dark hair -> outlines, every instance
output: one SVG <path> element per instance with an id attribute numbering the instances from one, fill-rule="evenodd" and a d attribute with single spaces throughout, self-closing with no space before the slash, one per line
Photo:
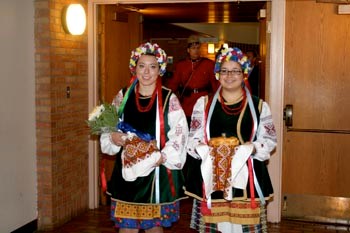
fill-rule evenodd
<path id="1" fill-rule="evenodd" d="M 253 57 L 257 57 L 258 55 L 257 51 L 252 49 L 249 50 L 248 51 L 247 49 L 246 54 L 249 52 L 253 53 Z"/>

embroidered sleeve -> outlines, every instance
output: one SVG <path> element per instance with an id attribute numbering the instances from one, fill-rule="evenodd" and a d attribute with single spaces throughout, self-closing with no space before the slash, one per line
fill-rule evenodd
<path id="1" fill-rule="evenodd" d="M 102 153 L 108 154 L 109 155 L 113 155 L 117 154 L 120 150 L 121 147 L 114 144 L 111 139 L 110 133 L 102 133 L 100 137 L 100 144 Z M 113 100 L 112 103 L 117 108 L 119 107 L 123 99 L 123 94 L 122 90 L 120 90 Z"/>
<path id="2" fill-rule="evenodd" d="M 259 160 L 262 161 L 268 160 L 272 151 L 276 146 L 277 142 L 277 139 L 275 127 L 273 123 L 273 121 L 270 109 L 267 103 L 263 101 L 262 110 L 262 111 L 260 115 L 260 121 L 257 132 L 257 139 L 253 143 L 255 147 L 256 151 L 254 158 Z"/>
<path id="3" fill-rule="evenodd" d="M 205 111 L 205 105 L 207 101 L 207 96 L 203 96 L 199 98 L 194 106 L 191 118 L 190 132 L 187 147 L 187 151 L 191 156 L 195 158 L 200 159 L 200 155 L 198 153 L 196 149 L 197 148 L 199 144 L 204 143 L 204 133 L 205 127 L 204 123 Z"/>
<path id="4" fill-rule="evenodd" d="M 119 107 L 122 101 L 124 96 L 123 95 L 123 90 L 120 90 L 117 95 L 113 98 L 112 103 L 114 105 L 117 107 Z"/>
<path id="5" fill-rule="evenodd" d="M 171 94 L 169 102 L 168 121 L 170 129 L 167 133 L 168 140 L 165 145 L 161 152 L 163 160 L 164 160 L 163 165 L 170 169 L 182 169 L 183 166 L 186 160 L 186 150 L 185 148 L 187 143 L 188 137 L 188 129 L 186 117 L 178 99 L 175 94 Z"/>

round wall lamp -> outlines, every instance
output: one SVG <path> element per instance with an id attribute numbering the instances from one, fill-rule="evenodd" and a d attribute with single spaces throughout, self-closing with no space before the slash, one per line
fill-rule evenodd
<path id="1" fill-rule="evenodd" d="M 86 26 L 86 16 L 85 11 L 82 5 L 80 4 L 71 4 L 63 8 L 62 15 L 62 23 L 64 30 L 68 33 L 72 35 L 81 35 L 84 33 Z"/>

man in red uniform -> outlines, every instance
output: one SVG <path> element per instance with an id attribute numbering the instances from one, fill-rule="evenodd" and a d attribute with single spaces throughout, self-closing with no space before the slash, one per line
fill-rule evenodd
<path id="1" fill-rule="evenodd" d="M 215 62 L 209 59 L 200 56 L 200 50 L 201 44 L 198 36 L 193 35 L 188 38 L 187 43 L 188 41 L 187 51 L 189 56 L 185 59 L 178 62 L 175 68 L 174 76 L 169 80 L 167 86 L 172 89 L 174 93 L 177 93 L 184 111 L 186 115 L 188 123 L 190 123 L 193 107 L 199 97 L 210 94 L 215 92 L 219 85 L 219 82 L 215 79 L 214 70 Z"/>

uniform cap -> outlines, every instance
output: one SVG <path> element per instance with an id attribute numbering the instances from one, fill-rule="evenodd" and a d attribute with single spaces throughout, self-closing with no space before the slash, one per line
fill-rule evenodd
<path id="1" fill-rule="evenodd" d="M 196 35 L 191 35 L 187 40 L 188 44 L 196 43 L 200 43 L 199 37 Z"/>

